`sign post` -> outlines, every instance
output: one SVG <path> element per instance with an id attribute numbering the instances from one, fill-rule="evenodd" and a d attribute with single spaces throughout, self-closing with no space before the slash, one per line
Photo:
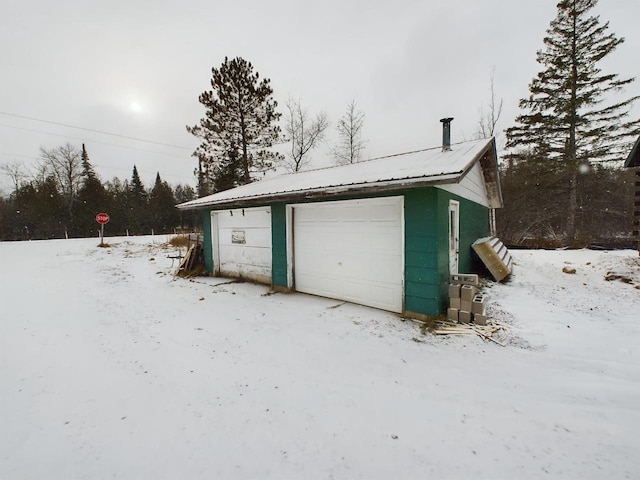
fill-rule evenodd
<path id="1" fill-rule="evenodd" d="M 101 229 L 100 233 L 101 237 L 100 245 L 98 246 L 104 246 L 103 238 L 104 234 L 104 225 L 109 222 L 110 218 L 108 214 L 106 213 L 98 213 L 95 218 L 97 222 L 101 225 Z"/>

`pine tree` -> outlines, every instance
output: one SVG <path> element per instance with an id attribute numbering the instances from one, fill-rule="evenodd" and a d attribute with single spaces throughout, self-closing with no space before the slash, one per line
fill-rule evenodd
<path id="1" fill-rule="evenodd" d="M 21 186 L 15 194 L 15 205 L 16 212 L 14 238 L 23 240 L 32 239 L 63 238 L 67 230 L 67 216 L 66 203 L 58 188 L 58 183 L 54 176 L 50 175 L 40 180 L 34 180 Z"/>
<path id="2" fill-rule="evenodd" d="M 154 186 L 149 195 L 149 209 L 151 220 L 150 226 L 157 233 L 170 233 L 178 224 L 179 220 L 178 211 L 176 207 L 176 200 L 172 189 L 167 182 L 162 180 L 158 171 Z"/>
<path id="3" fill-rule="evenodd" d="M 130 213 L 129 204 L 129 185 L 128 180 L 121 181 L 119 178 L 115 177 L 110 181 L 106 182 L 106 188 L 108 197 L 109 207 L 107 212 L 110 216 L 109 227 L 110 234 L 122 235 L 126 234 L 129 224 L 129 217 Z"/>
<path id="4" fill-rule="evenodd" d="M 269 150 L 280 137 L 280 129 L 277 124 L 281 114 L 276 112 L 277 103 L 272 96 L 273 92 L 268 78 L 260 80 L 259 73 L 253 73 L 253 65 L 240 57 L 230 60 L 227 57 L 219 69 L 212 68 L 211 90 L 205 91 L 199 96 L 199 100 L 206 110 L 205 117 L 195 126 L 187 126 L 187 130 L 202 141 L 193 155 L 199 159 L 198 173 L 199 179 L 198 191 L 200 195 L 206 193 L 210 181 L 213 191 L 220 191 L 249 183 L 255 179 L 254 175 L 272 168 L 275 161 L 280 160 L 282 156 Z"/>
<path id="5" fill-rule="evenodd" d="M 141 234 L 146 233 L 148 221 L 147 202 L 147 194 L 144 186 L 139 176 L 136 166 L 134 164 L 131 180 L 127 190 L 128 222 L 127 222 L 130 233 L 137 234 Z"/>
<path id="6" fill-rule="evenodd" d="M 135 204 L 142 205 L 146 203 L 146 193 L 145 188 L 141 180 L 137 170 L 137 168 L 134 164 L 131 180 L 129 185 L 130 193 L 130 197 Z"/>
<path id="7" fill-rule="evenodd" d="M 200 215 L 198 211 L 194 210 L 178 210 L 179 218 L 179 226 L 184 230 L 192 231 L 200 222 Z M 187 202 L 196 199 L 197 197 L 196 193 L 190 185 L 177 184 L 174 190 L 174 196 L 176 200 L 176 204 Z"/>
<path id="8" fill-rule="evenodd" d="M 622 160 L 628 150 L 630 142 L 640 131 L 640 123 L 637 119 L 627 120 L 629 108 L 638 97 L 610 102 L 619 91 L 634 79 L 622 79 L 616 74 L 604 74 L 599 67 L 599 62 L 613 52 L 625 40 L 607 32 L 609 23 L 600 24 L 599 17 L 589 16 L 589 12 L 596 4 L 598 0 L 563 0 L 558 3 L 557 16 L 551 23 L 544 41 L 546 49 L 537 53 L 537 61 L 546 68 L 535 77 L 529 86 L 530 96 L 520 101 L 520 108 L 526 112 L 516 118 L 517 125 L 507 130 L 507 148 L 513 149 L 506 159 L 511 163 L 525 161 L 534 156 L 544 166 L 545 174 L 567 176 L 566 188 L 563 195 L 566 200 L 566 217 L 565 240 L 571 245 L 576 239 L 579 206 L 578 175 L 589 171 L 593 163 Z"/>
<path id="9" fill-rule="evenodd" d="M 91 236 L 97 231 L 97 225 L 95 221 L 95 216 L 99 213 L 107 210 L 109 205 L 108 196 L 106 191 L 98 176 L 95 172 L 89 158 L 85 145 L 83 143 L 81 158 L 83 182 L 78 192 L 78 196 L 75 219 L 76 221 L 76 227 L 73 233 L 83 236 Z"/>

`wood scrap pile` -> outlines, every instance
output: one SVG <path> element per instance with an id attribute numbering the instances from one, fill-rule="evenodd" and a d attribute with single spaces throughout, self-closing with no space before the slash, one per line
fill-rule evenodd
<path id="1" fill-rule="evenodd" d="M 204 254 L 202 246 L 198 244 L 195 244 L 190 246 L 186 254 L 182 259 L 178 268 L 177 274 L 181 276 L 190 276 L 201 275 L 204 268 Z"/>
<path id="2" fill-rule="evenodd" d="M 448 320 L 440 320 L 435 323 L 435 328 L 430 332 L 436 335 L 464 335 L 475 334 L 484 340 L 491 341 L 502 346 L 506 344 L 492 337 L 494 334 L 502 330 L 507 330 L 507 326 L 498 322 L 492 322 L 485 325 L 476 325 L 472 323 L 459 323 Z"/>

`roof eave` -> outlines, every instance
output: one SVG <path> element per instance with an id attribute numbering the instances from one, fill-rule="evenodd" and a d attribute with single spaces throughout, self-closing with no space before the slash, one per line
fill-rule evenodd
<path id="1" fill-rule="evenodd" d="M 503 208 L 503 202 L 497 157 L 497 150 L 495 140 L 493 136 L 487 144 L 486 148 L 480 151 L 466 166 L 463 173 L 460 178 L 461 181 L 471 170 L 476 163 L 480 164 L 487 193 L 488 204 L 490 208 Z"/>
<path id="2" fill-rule="evenodd" d="M 417 179 L 405 179 L 327 187 L 316 188 L 291 192 L 286 192 L 222 200 L 197 203 L 197 200 L 178 205 L 177 208 L 181 210 L 198 210 L 216 207 L 243 206 L 270 203 L 281 201 L 299 201 L 322 198 L 329 196 L 376 192 L 386 192 L 403 189 L 409 189 L 446 184 L 458 183 L 466 172 L 463 171 L 434 177 L 421 177 Z"/>
<path id="3" fill-rule="evenodd" d="M 498 158 L 495 138 L 492 138 L 490 143 L 486 149 L 478 155 L 484 178 L 487 191 L 488 200 L 490 208 L 502 208 L 504 204 L 499 173 Z"/>

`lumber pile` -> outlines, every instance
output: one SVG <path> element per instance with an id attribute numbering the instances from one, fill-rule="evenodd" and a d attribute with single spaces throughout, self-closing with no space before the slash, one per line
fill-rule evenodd
<path id="1" fill-rule="evenodd" d="M 182 276 L 188 276 L 191 274 L 196 274 L 204 268 L 204 254 L 202 246 L 198 244 L 195 244 L 190 246 L 187 252 L 180 262 L 177 273 Z"/>
<path id="2" fill-rule="evenodd" d="M 432 331 L 433 334 L 438 335 L 469 335 L 473 334 L 477 335 L 484 340 L 491 341 L 501 346 L 505 346 L 505 344 L 493 337 L 494 334 L 502 330 L 506 330 L 506 325 L 496 322 L 481 326 L 482 325 L 456 323 L 449 320 L 445 320 L 436 322 L 436 326 Z"/>

